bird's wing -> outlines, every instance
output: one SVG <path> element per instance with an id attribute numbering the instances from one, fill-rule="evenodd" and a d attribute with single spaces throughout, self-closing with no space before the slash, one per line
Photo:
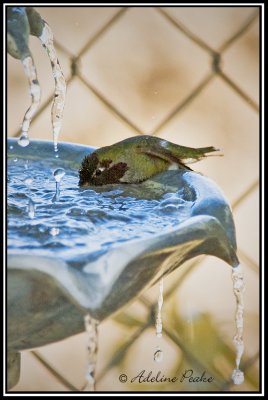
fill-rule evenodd
<path id="1" fill-rule="evenodd" d="M 149 148 L 140 148 L 140 151 L 145 154 L 151 157 L 154 157 L 159 158 L 166 161 L 170 163 L 174 163 L 178 164 L 179 167 L 192 171 L 192 169 L 185 165 L 183 161 L 179 158 L 175 156 L 172 152 L 167 149 L 165 149 L 162 147 L 158 148 L 157 146 L 153 146 Z"/>

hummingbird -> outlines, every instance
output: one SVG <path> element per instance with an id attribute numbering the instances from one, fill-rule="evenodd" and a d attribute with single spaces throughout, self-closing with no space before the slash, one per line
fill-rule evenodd
<path id="1" fill-rule="evenodd" d="M 192 170 L 186 164 L 195 162 L 207 157 L 207 153 L 211 153 L 219 150 L 212 146 L 199 148 L 194 148 L 181 146 L 160 138 L 148 135 L 141 135 L 139 136 L 131 137 L 111 145 L 100 148 L 88 155 L 83 159 L 79 173 L 80 178 L 79 183 L 79 187 L 92 186 L 101 186 L 106 184 L 125 183 L 140 183 L 157 174 L 172 169 Z"/>

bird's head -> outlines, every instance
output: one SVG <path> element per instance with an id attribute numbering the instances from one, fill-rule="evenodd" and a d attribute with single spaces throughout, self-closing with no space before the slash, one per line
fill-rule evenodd
<path id="1" fill-rule="evenodd" d="M 109 184 L 120 183 L 120 180 L 124 175 L 128 168 L 127 164 L 123 162 L 114 163 L 111 159 L 100 158 L 97 152 L 95 152 L 87 156 L 86 156 L 82 162 L 81 167 L 79 171 L 79 178 L 80 176 L 79 185 L 80 187 L 91 186 L 91 185 L 98 186 Z"/>

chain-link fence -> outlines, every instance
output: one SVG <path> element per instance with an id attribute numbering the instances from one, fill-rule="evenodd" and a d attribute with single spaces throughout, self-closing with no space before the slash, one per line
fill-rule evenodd
<path id="1" fill-rule="evenodd" d="M 93 124 L 89 130 L 97 129 L 98 140 L 83 131 L 78 139 L 74 132 L 63 135 L 60 139 L 84 142 L 93 145 L 112 143 L 125 135 L 121 133 L 124 129 L 126 136 L 148 133 L 196 147 L 203 145 L 217 145 L 226 128 L 228 132 L 229 119 L 242 120 L 253 129 L 250 133 L 242 132 L 239 123 L 231 124 L 237 131 L 221 140 L 225 146 L 226 161 L 219 164 L 215 161 L 202 171 L 218 181 L 231 200 L 238 233 L 238 255 L 246 269 L 246 277 L 254 283 L 254 288 L 249 288 L 249 295 L 254 297 L 253 304 L 258 296 L 258 267 L 256 257 L 258 245 L 257 231 L 258 175 L 258 72 L 246 64 L 258 54 L 258 40 L 259 7 L 234 8 L 214 7 L 183 7 L 111 8 L 95 29 L 86 40 L 87 28 L 82 13 L 101 15 L 102 10 L 94 8 L 55 8 L 55 27 L 53 23 L 54 9 L 41 7 L 37 9 L 52 27 L 55 37 L 55 46 L 64 65 L 69 97 L 75 96 L 74 86 L 79 85 L 80 91 L 89 91 L 91 102 L 98 102 L 97 111 L 106 118 L 108 112 L 107 123 L 103 128 L 104 139 L 101 143 L 102 128 L 100 123 Z M 172 300 L 164 313 L 171 318 L 164 321 L 164 340 L 175 355 L 174 370 L 181 371 L 188 366 L 197 371 L 205 371 L 215 377 L 213 386 L 175 386 L 166 382 L 159 385 L 124 385 L 118 382 L 119 371 L 126 372 L 138 357 L 133 354 L 142 348 L 137 342 L 149 332 L 152 338 L 156 305 L 156 292 L 152 290 L 153 295 L 144 294 L 137 299 L 136 303 L 115 316 L 113 324 L 123 326 L 125 330 L 112 339 L 108 347 L 104 344 L 104 327 L 100 337 L 101 359 L 97 374 L 97 390 L 137 390 L 198 391 L 258 390 L 258 351 L 257 334 L 258 316 L 257 309 L 248 311 L 248 325 L 251 337 L 247 339 L 255 353 L 248 351 L 247 345 L 241 368 L 245 372 L 246 382 L 241 389 L 234 386 L 230 378 L 230 369 L 234 362 L 234 352 L 230 336 L 224 334 L 220 327 L 207 320 L 208 314 L 202 313 L 188 324 L 181 316 L 173 303 L 182 286 L 199 267 L 204 265 L 204 257 L 199 257 L 175 273 L 167 283 L 164 296 L 166 305 Z M 53 350 L 47 353 L 41 349 L 27 354 L 28 363 L 37 361 L 52 377 L 51 390 L 82 390 L 83 382 L 73 380 L 60 365 L 55 367 Z M 175 126 L 193 129 L 185 118 L 186 113 L 194 120 L 194 129 L 198 130 L 199 121 L 214 119 L 214 112 L 224 116 L 209 127 L 211 131 L 221 123 L 219 136 L 208 133 L 205 144 L 200 137 L 207 127 L 200 126 L 201 133 L 190 134 L 183 143 L 180 137 L 168 136 L 165 132 L 177 130 Z M 80 11 L 81 27 L 77 16 L 77 25 L 83 38 L 81 48 L 71 52 L 67 34 L 57 34 L 57 26 L 62 24 L 62 31 L 74 28 L 74 38 L 76 25 L 66 26 L 70 14 Z M 195 340 L 205 348 L 205 336 L 218 337 L 218 349 L 210 361 L 195 348 Z M 43 132 L 38 124 L 50 107 L 53 96 L 48 95 L 33 119 L 33 128 L 42 138 Z M 206 333 L 202 341 L 199 337 L 191 341 L 188 336 L 190 331 L 183 332 L 183 320 L 188 328 L 198 330 L 198 324 L 204 323 Z M 20 384 L 13 390 L 39 390 L 36 386 L 31 389 L 24 370 Z M 66 125 L 74 128 L 80 115 L 80 110 L 66 117 Z M 119 137 L 111 133 L 107 140 L 106 130 L 109 123 L 112 129 L 119 128 Z M 227 98 L 222 109 L 213 106 L 222 96 Z M 125 104 L 124 82 L 130 94 L 130 104 Z M 239 60 L 236 72 L 228 62 L 232 58 Z M 141 109 L 146 101 L 146 112 L 150 117 L 149 123 Z M 198 24 L 202 19 L 208 26 L 206 37 L 202 23 Z M 143 66 L 143 61 L 150 63 L 149 73 Z M 118 56 L 110 58 L 113 51 L 122 56 L 122 62 Z M 175 319 L 181 328 L 180 334 L 174 325 Z M 227 111 L 228 96 L 232 97 L 231 105 Z M 18 136 L 21 129 L 16 129 L 11 136 Z M 219 23 L 221 12 L 226 25 Z M 128 76 L 127 65 L 129 61 L 132 65 Z M 163 72 L 164 63 L 172 66 Z M 87 111 L 87 116 L 95 112 L 94 108 Z M 204 96 L 208 96 L 207 106 L 204 106 Z M 129 48 L 124 48 L 123 44 L 129 40 Z M 220 265 L 220 275 L 226 269 Z M 144 43 L 138 42 L 144 34 Z M 14 102 L 14 90 L 10 96 Z M 122 71 L 114 69 L 121 65 Z M 246 248 L 249 241 L 253 247 Z M 214 28 L 215 36 L 209 31 Z M 218 175 L 212 171 L 218 168 Z M 217 35 L 218 28 L 223 34 Z M 148 80 L 152 84 L 148 90 Z M 138 93 L 135 85 L 140 85 Z M 164 112 L 159 111 L 164 104 Z M 164 88 L 168 80 L 168 89 Z M 63 21 L 67 14 L 67 22 Z M 96 79 L 91 79 L 95 73 Z"/>

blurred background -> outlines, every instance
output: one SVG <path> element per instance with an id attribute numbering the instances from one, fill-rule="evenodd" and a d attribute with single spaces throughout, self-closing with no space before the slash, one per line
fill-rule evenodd
<path id="1" fill-rule="evenodd" d="M 154 331 L 154 319 L 159 287 L 153 287 L 112 318 L 101 323 L 99 329 L 99 348 L 96 378 L 98 391 L 259 391 L 259 252 L 259 200 L 258 196 L 259 142 L 259 11 L 258 7 L 56 7 L 37 7 L 36 9 L 52 28 L 59 59 L 68 83 L 63 126 L 59 140 L 96 146 L 105 146 L 134 135 L 143 134 L 155 135 L 185 146 L 198 147 L 213 145 L 223 150 L 224 157 L 213 157 L 194 165 L 194 169 L 212 178 L 222 189 L 232 205 L 237 232 L 238 255 L 244 268 L 246 281 L 244 334 L 245 348 L 241 368 L 245 373 L 245 383 L 234 387 L 230 377 L 235 364 L 235 352 L 232 340 L 235 330 L 235 301 L 233 293 L 230 267 L 222 261 L 213 257 L 200 257 L 186 263 L 164 281 L 163 334 L 161 342 L 165 357 L 161 364 L 154 363 L 153 356 L 157 342 Z M 66 340 L 32 351 L 23 352 L 21 378 L 12 391 L 58 391 L 81 390 L 85 382 L 86 350 L 86 334 L 82 333 Z M 48 58 L 37 38 L 31 37 L 30 43 L 42 91 L 42 104 L 30 127 L 29 136 L 34 139 L 53 139 L 50 117 L 54 83 Z M 20 62 L 8 56 L 7 78 L 8 136 L 18 136 L 24 114 L 30 102 L 27 80 Z M 208 376 L 214 376 L 214 383 L 120 383 L 118 377 L 123 372 L 131 378 L 143 370 L 156 372 L 160 370 L 164 376 L 179 376 L 190 367 L 199 377 L 205 369 Z"/>

